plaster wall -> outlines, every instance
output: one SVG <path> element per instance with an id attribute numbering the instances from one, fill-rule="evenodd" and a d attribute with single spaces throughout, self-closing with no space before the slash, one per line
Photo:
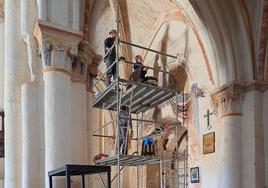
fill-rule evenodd
<path id="1" fill-rule="evenodd" d="M 106 153 L 100 146 L 102 142 L 102 138 L 100 137 L 95 137 L 91 135 L 93 135 L 95 130 L 96 130 L 102 126 L 101 121 L 102 123 L 102 119 L 98 109 L 94 108 L 91 108 L 92 102 L 93 93 L 92 92 L 88 92 L 86 93 L 87 97 L 87 140 L 87 163 L 89 164 L 93 164 L 94 156 L 98 155 L 101 152 Z M 100 179 L 97 175 L 93 175 L 88 177 L 88 186 L 91 187 L 102 187 Z M 100 129 L 100 132 L 97 131 L 95 134 L 103 134 L 103 133 Z"/>
<path id="2" fill-rule="evenodd" d="M 4 110 L 4 41 L 4 14 L 2 2 L 0 4 L 0 110 Z M 4 181 L 3 183 L 4 175 L 4 158 L 1 158 L 0 161 L 0 178 L 1 182 L 0 183 L 0 187 L 4 187 Z"/>
<path id="3" fill-rule="evenodd" d="M 220 129 L 221 125 L 221 120 L 219 116 L 215 113 L 210 116 L 210 124 L 211 128 L 208 128 L 207 122 L 207 118 L 204 117 L 208 110 L 212 113 L 214 109 L 210 106 L 210 98 L 206 92 L 206 97 L 198 97 L 192 96 L 192 101 L 195 103 L 192 103 L 192 109 L 194 110 L 192 116 L 192 121 L 187 124 L 188 132 L 188 149 L 189 153 L 188 158 L 188 162 L 189 168 L 199 167 L 200 179 L 199 183 L 189 183 L 189 188 L 197 188 L 201 187 L 210 188 L 218 187 L 218 180 L 219 182 L 218 173 L 220 163 L 218 159 L 220 155 L 222 142 L 221 137 L 222 137 L 222 133 Z M 203 154 L 203 135 L 213 132 L 215 132 L 215 152 L 207 154 Z M 199 81 L 198 84 L 202 84 Z"/>
<path id="4" fill-rule="evenodd" d="M 128 38 L 134 43 L 144 46 L 148 47 L 148 45 L 151 41 L 150 42 L 154 30 L 153 30 L 156 22 L 160 15 L 175 9 L 176 7 L 174 4 L 170 3 L 166 3 L 166 1 L 165 0 L 153 1 L 137 1 L 127 0 L 126 3 L 122 3 L 123 8 L 122 14 L 126 16 L 124 18 L 123 16 L 124 26 L 124 27 L 127 32 Z M 135 53 L 140 53 L 140 49 L 134 48 L 132 48 L 133 55 L 135 56 Z"/>
<path id="5" fill-rule="evenodd" d="M 100 0 L 98 1 L 94 1 L 92 5 L 92 11 L 90 14 L 89 19 L 90 17 L 89 24 L 89 42 L 92 48 L 97 54 L 104 54 L 104 39 L 109 36 L 108 35 L 109 31 L 116 28 L 115 19 L 108 1 Z"/>
<path id="6" fill-rule="evenodd" d="M 0 18 L 0 110 L 2 109 L 3 111 L 4 107 L 4 22 L 3 18 Z"/>

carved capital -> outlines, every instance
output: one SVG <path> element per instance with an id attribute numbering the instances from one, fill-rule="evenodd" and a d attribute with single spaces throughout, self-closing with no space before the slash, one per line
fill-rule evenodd
<path id="1" fill-rule="evenodd" d="M 244 99 L 245 88 L 243 84 L 235 83 L 230 83 L 232 84 L 225 85 L 221 87 L 217 90 L 212 93 L 211 96 L 212 105 L 215 107 L 218 107 L 220 113 L 222 117 L 227 116 L 242 115 L 242 106 Z"/>
<path id="2" fill-rule="evenodd" d="M 71 73 L 72 67 L 72 61 L 68 53 L 70 51 L 77 51 L 77 46 L 79 42 L 82 38 L 82 33 L 78 33 L 67 29 L 61 28 L 50 23 L 39 20 L 36 24 L 34 30 L 34 35 L 37 40 L 38 41 L 42 57 L 43 69 L 56 70 L 63 70 Z"/>

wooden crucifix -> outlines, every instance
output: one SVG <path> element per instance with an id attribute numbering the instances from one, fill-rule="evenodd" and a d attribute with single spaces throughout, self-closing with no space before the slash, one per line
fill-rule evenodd
<path id="1" fill-rule="evenodd" d="M 208 108 L 206 115 L 204 115 L 204 118 L 207 118 L 207 128 L 208 130 L 211 129 L 212 126 L 210 124 L 210 116 L 213 115 L 213 112 L 209 112 L 209 110 Z"/>

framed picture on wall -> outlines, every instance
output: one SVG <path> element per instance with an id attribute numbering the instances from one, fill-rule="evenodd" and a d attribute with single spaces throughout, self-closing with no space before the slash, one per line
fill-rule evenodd
<path id="1" fill-rule="evenodd" d="M 190 175 L 191 183 L 199 183 L 200 179 L 199 181 L 199 167 L 194 167 L 190 169 Z"/>
<path id="2" fill-rule="evenodd" d="M 215 132 L 213 132 L 203 135 L 203 154 L 205 154 L 214 153 L 215 151 Z"/>

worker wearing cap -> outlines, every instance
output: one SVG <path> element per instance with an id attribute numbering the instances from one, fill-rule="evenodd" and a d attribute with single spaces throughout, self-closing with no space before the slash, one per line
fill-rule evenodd
<path id="1" fill-rule="evenodd" d="M 108 70 L 108 68 L 113 64 L 116 59 L 116 49 L 115 45 L 114 45 L 117 33 L 116 30 L 112 30 L 109 32 L 109 36 L 105 39 L 104 44 L 105 50 L 105 54 L 104 61 L 106 65 L 106 69 L 109 72 L 107 72 L 106 76 L 106 80 L 105 82 L 106 86 L 109 86 L 111 82 L 111 78 L 115 79 L 116 71 L 116 64 L 115 64 Z"/>

